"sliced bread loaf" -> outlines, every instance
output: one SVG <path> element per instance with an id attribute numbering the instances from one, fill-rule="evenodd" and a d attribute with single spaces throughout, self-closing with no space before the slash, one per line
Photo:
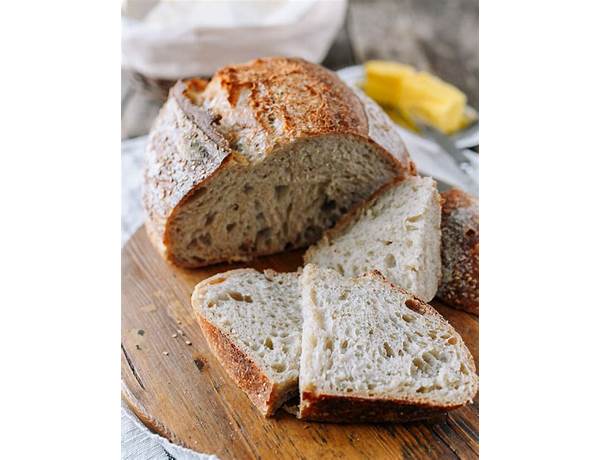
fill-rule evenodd
<path id="1" fill-rule="evenodd" d="M 298 273 L 276 273 L 268 270 L 262 273 L 252 269 L 239 269 L 216 275 L 199 283 L 193 291 L 192 304 L 205 337 L 214 354 L 231 377 L 264 415 L 271 416 L 280 405 L 297 394 L 302 321 L 299 303 Z"/>
<path id="2" fill-rule="evenodd" d="M 148 217 L 146 226 L 152 241 L 169 260 L 180 266 L 197 267 L 224 261 L 244 260 L 312 244 L 351 207 L 367 198 L 385 183 L 414 174 L 414 166 L 393 123 L 375 103 L 363 94 L 348 87 L 333 73 L 319 66 L 300 59 L 282 58 L 267 58 L 220 69 L 209 82 L 197 79 L 181 82 L 174 86 L 152 129 L 147 150 L 147 166 L 145 171 L 144 202 Z"/>
<path id="3" fill-rule="evenodd" d="M 309 265 L 304 268 L 300 281 L 303 322 L 302 349 L 299 380 L 300 392 L 300 418 L 324 421 L 348 422 L 369 421 L 407 421 L 423 418 L 459 407 L 472 400 L 477 392 L 478 380 L 472 356 L 459 335 L 434 309 L 405 291 L 391 284 L 379 272 L 371 272 L 356 278 L 343 277 L 334 270 Z"/>
<path id="4" fill-rule="evenodd" d="M 442 277 L 437 295 L 442 300 L 449 305 L 476 315 L 479 315 L 479 206 L 478 199 L 458 189 L 451 189 L 442 194 L 443 201 L 442 212 Z"/>
<path id="5" fill-rule="evenodd" d="M 411 177 L 401 182 L 381 189 L 374 198 L 354 209 L 349 215 L 340 220 L 336 226 L 325 234 L 321 240 L 307 251 L 304 258 L 305 263 L 312 263 L 335 269 L 343 275 L 354 276 L 376 269 L 392 282 L 426 301 L 431 300 L 435 295 L 441 275 L 440 236 L 440 199 L 434 180 L 428 177 Z"/>

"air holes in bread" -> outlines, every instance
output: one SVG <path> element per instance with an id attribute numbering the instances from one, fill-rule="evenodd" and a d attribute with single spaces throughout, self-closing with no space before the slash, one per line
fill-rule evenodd
<path id="1" fill-rule="evenodd" d="M 337 204 L 335 200 L 330 200 L 326 199 L 322 205 L 321 208 L 321 210 L 326 212 L 334 210 L 336 208 Z"/>
<path id="2" fill-rule="evenodd" d="M 413 376 L 419 372 L 423 372 L 426 369 L 427 365 L 421 358 L 417 357 L 412 359 L 411 374 Z"/>
<path id="3" fill-rule="evenodd" d="M 245 184 L 243 188 L 244 193 L 251 193 L 249 192 L 253 191 L 253 187 L 249 184 Z"/>
<path id="4" fill-rule="evenodd" d="M 387 246 L 392 244 L 394 242 L 387 240 L 389 241 L 384 241 L 383 244 Z"/>
<path id="5" fill-rule="evenodd" d="M 396 260 L 394 256 L 395 255 L 389 254 L 384 258 L 384 262 L 387 268 L 392 268 L 396 266 Z"/>
<path id="6" fill-rule="evenodd" d="M 412 315 L 408 314 L 404 314 L 403 313 L 402 318 L 404 321 L 409 323 L 414 321 L 416 318 Z"/>
<path id="7" fill-rule="evenodd" d="M 340 346 L 342 350 L 346 350 L 348 346 L 348 342 L 347 340 L 343 340 Z"/>
<path id="8" fill-rule="evenodd" d="M 348 291 L 345 290 L 340 293 L 339 300 L 346 300 L 348 297 Z"/>
<path id="9" fill-rule="evenodd" d="M 271 235 L 272 233 L 271 228 L 267 227 L 260 230 L 257 234 L 257 240 L 263 240 L 268 239 Z"/>
<path id="10" fill-rule="evenodd" d="M 267 337 L 264 341 L 264 346 L 270 349 L 271 350 L 273 350 L 273 342 L 271 338 L 269 337 Z"/>
<path id="11" fill-rule="evenodd" d="M 235 228 L 237 224 L 235 223 L 231 223 L 226 225 L 226 231 L 229 233 Z"/>
<path id="12" fill-rule="evenodd" d="M 409 217 L 407 220 L 407 221 L 412 223 L 417 222 L 422 219 L 423 215 L 421 214 L 418 215 Z"/>
<path id="13" fill-rule="evenodd" d="M 244 295 L 236 291 L 231 291 L 233 292 L 229 292 L 229 296 L 234 300 L 240 302 L 244 301 L 242 302 L 252 303 L 253 301 L 252 297 L 249 295 Z"/>
<path id="14" fill-rule="evenodd" d="M 432 354 L 428 352 L 424 352 L 421 356 L 422 356 L 422 358 L 427 364 L 432 365 L 434 364 L 435 360 Z"/>
<path id="15" fill-rule="evenodd" d="M 457 344 L 457 340 L 456 337 L 450 337 L 449 339 L 448 337 L 447 343 L 451 345 L 455 345 Z"/>
<path id="16" fill-rule="evenodd" d="M 273 363 L 271 366 L 272 369 L 276 372 L 283 372 L 286 370 L 286 366 L 284 364 L 280 363 Z"/>
<path id="17" fill-rule="evenodd" d="M 275 186 L 275 198 L 278 200 L 280 200 L 287 192 L 289 188 L 289 186 L 285 185 L 277 185 L 279 186 Z"/>
<path id="18" fill-rule="evenodd" d="M 333 343 L 331 338 L 326 338 L 325 343 L 325 349 L 331 352 L 333 347 Z"/>
<path id="19" fill-rule="evenodd" d="M 205 218 L 205 226 L 207 226 L 211 224 L 214 220 L 215 217 L 217 213 L 215 212 L 211 212 L 207 214 Z"/>
<path id="20" fill-rule="evenodd" d="M 386 342 L 383 343 L 383 344 L 385 355 L 386 358 L 390 358 L 395 357 L 395 353 L 391 346 Z"/>
<path id="21" fill-rule="evenodd" d="M 340 273 L 343 277 L 345 273 L 344 272 L 343 266 L 341 264 L 337 264 L 336 268 L 339 273 Z"/>

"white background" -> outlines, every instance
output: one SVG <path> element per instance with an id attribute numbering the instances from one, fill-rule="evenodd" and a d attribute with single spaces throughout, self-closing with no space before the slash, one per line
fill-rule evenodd
<path id="1" fill-rule="evenodd" d="M 3 3 L 0 15 L 0 45 L 2 49 L 0 178 L 2 262 L 1 332 L 2 457 L 10 458 L 118 459 L 120 446 L 120 160 L 120 18 L 118 2 L 35 2 Z M 597 455 L 598 374 L 599 276 L 599 145 L 600 71 L 598 67 L 599 11 L 592 1 L 483 1 L 480 6 L 481 228 L 481 334 L 480 368 L 481 457 L 486 458 L 589 458 Z"/>

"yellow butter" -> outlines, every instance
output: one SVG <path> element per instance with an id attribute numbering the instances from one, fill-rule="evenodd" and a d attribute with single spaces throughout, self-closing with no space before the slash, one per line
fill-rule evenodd
<path id="1" fill-rule="evenodd" d="M 457 88 L 426 72 L 418 72 L 412 67 L 397 63 L 385 61 L 370 61 L 365 65 L 366 77 L 363 88 L 367 94 L 388 109 L 392 109 L 404 119 L 409 126 L 414 126 L 415 121 L 419 120 L 429 124 L 446 133 L 452 133 L 463 127 L 467 121 L 465 117 L 466 96 Z"/>
<path id="2" fill-rule="evenodd" d="M 365 64 L 366 78 L 363 88 L 367 94 L 380 104 L 394 106 L 399 98 L 403 80 L 417 73 L 412 67 L 403 64 L 387 61 L 369 61 Z"/>

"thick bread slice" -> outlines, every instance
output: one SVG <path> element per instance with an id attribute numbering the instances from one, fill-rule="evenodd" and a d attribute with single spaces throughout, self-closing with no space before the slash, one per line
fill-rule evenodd
<path id="1" fill-rule="evenodd" d="M 218 274 L 199 283 L 193 291 L 192 304 L 203 332 L 215 356 L 231 377 L 264 415 L 270 416 L 287 400 L 297 394 L 302 321 L 299 303 L 298 273 L 277 273 L 268 270 L 262 273 L 252 269 L 241 269 Z"/>
<path id="2" fill-rule="evenodd" d="M 365 95 L 348 87 L 333 73 L 319 66 L 299 59 L 281 58 L 266 58 L 220 69 L 209 82 L 197 79 L 179 83 L 174 86 L 156 121 L 149 138 L 144 184 L 144 204 L 148 217 L 146 226 L 152 241 L 169 260 L 180 266 L 197 267 L 224 261 L 244 260 L 312 244 L 351 207 L 367 198 L 385 183 L 414 174 L 415 170 L 398 132 L 383 111 Z"/>
<path id="3" fill-rule="evenodd" d="M 344 277 L 333 270 L 307 264 L 300 279 L 303 319 L 302 351 L 300 369 L 300 418 L 330 422 L 395 421 L 407 421 L 423 418 L 459 407 L 472 400 L 477 393 L 478 379 L 472 356 L 456 331 L 432 308 L 405 291 L 391 284 L 377 271 L 353 278 Z"/>
<path id="4" fill-rule="evenodd" d="M 428 177 L 411 177 L 401 182 L 385 187 L 381 190 L 369 201 L 357 207 L 345 217 L 316 244 L 307 251 L 304 257 L 305 263 L 312 263 L 335 269 L 341 274 L 354 276 L 376 269 L 392 282 L 426 301 L 434 298 L 441 275 L 440 234 L 440 198 L 434 180 Z"/>
<path id="5" fill-rule="evenodd" d="M 477 315 L 479 314 L 479 206 L 478 199 L 458 189 L 451 189 L 442 194 L 443 203 L 442 210 L 442 277 L 437 295 L 442 300 L 449 305 Z"/>

